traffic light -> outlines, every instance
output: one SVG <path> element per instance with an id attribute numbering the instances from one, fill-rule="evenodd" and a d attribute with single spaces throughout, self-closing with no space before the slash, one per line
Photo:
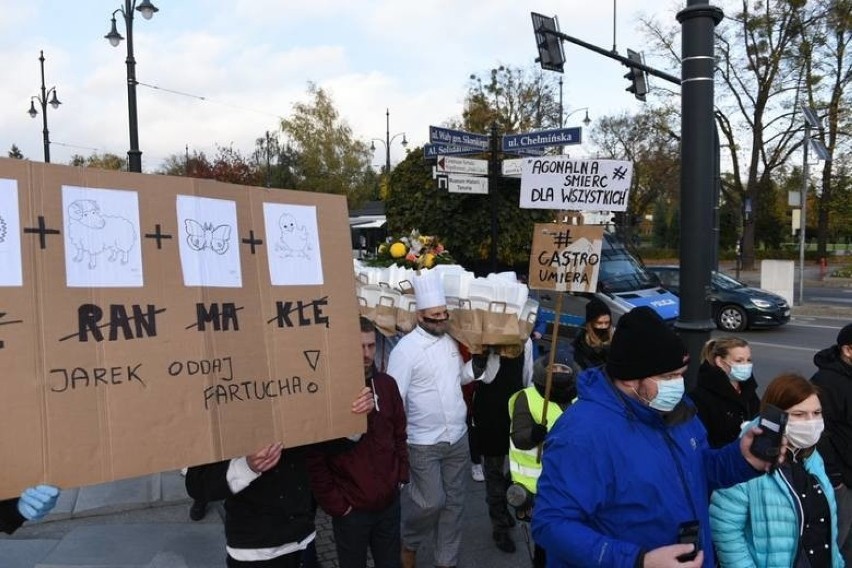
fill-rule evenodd
<path id="1" fill-rule="evenodd" d="M 560 33 L 558 23 L 555 17 L 548 17 L 534 12 L 531 13 L 534 30 L 535 39 L 539 55 L 536 61 L 540 63 L 542 69 L 563 73 L 565 58 L 561 39 L 553 33 L 545 33 L 550 32 Z"/>
<path id="2" fill-rule="evenodd" d="M 648 81 L 646 72 L 634 67 L 630 67 L 628 73 L 623 76 L 632 84 L 625 91 L 633 93 L 636 99 L 645 102 L 648 89 Z M 628 59 L 639 64 L 643 64 L 642 58 L 641 54 L 628 49 L 627 52 Z"/>

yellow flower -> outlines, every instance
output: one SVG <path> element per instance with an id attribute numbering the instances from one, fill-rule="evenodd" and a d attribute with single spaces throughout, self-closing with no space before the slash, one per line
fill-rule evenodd
<path id="1" fill-rule="evenodd" d="M 434 265 L 435 261 L 435 255 L 431 253 L 426 253 L 422 258 L 422 266 L 426 268 L 430 268 Z"/>
<path id="2" fill-rule="evenodd" d="M 402 242 L 396 242 L 391 245 L 389 250 L 390 254 L 394 258 L 400 258 L 404 256 L 407 252 L 407 248 Z"/>

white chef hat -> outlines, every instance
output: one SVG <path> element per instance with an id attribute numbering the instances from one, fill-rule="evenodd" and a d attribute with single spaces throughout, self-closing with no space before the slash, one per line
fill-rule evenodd
<path id="1" fill-rule="evenodd" d="M 421 310 L 447 305 L 441 275 L 432 270 L 425 270 L 419 275 L 415 275 L 412 280 L 415 292 L 416 302 L 416 309 Z"/>

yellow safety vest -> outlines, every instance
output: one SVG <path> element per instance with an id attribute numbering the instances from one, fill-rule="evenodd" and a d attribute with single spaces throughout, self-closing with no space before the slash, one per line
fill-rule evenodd
<path id="1" fill-rule="evenodd" d="M 509 462 L 512 480 L 523 485 L 529 491 L 535 495 L 538 478 L 541 474 L 542 464 L 537 461 L 538 447 L 528 450 L 517 449 L 510 438 Z M 509 400 L 508 405 L 510 416 L 514 417 L 514 408 L 517 397 L 521 392 L 525 393 L 532 418 L 536 423 L 541 424 L 543 420 L 544 399 L 538 392 L 534 385 L 513 394 Z M 548 432 L 563 412 L 559 405 L 551 401 L 548 405 L 547 426 Z"/>

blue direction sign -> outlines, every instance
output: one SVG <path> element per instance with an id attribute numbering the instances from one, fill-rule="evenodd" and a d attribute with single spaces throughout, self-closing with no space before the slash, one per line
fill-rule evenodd
<path id="1" fill-rule="evenodd" d="M 424 144 L 424 157 L 427 159 L 435 159 L 443 155 L 455 155 L 478 154 L 483 152 L 483 149 L 468 148 L 441 144 Z"/>
<path id="2" fill-rule="evenodd" d="M 543 130 L 511 135 L 504 135 L 502 139 L 502 150 L 505 152 L 517 152 L 522 149 L 577 144 L 581 144 L 581 135 L 582 129 L 578 127 L 558 129 Z"/>
<path id="3" fill-rule="evenodd" d="M 487 135 L 467 132 L 432 126 L 430 126 L 430 142 L 434 144 L 442 144 L 452 146 L 457 146 L 471 148 L 475 148 L 481 150 L 487 150 L 489 139 Z"/>

